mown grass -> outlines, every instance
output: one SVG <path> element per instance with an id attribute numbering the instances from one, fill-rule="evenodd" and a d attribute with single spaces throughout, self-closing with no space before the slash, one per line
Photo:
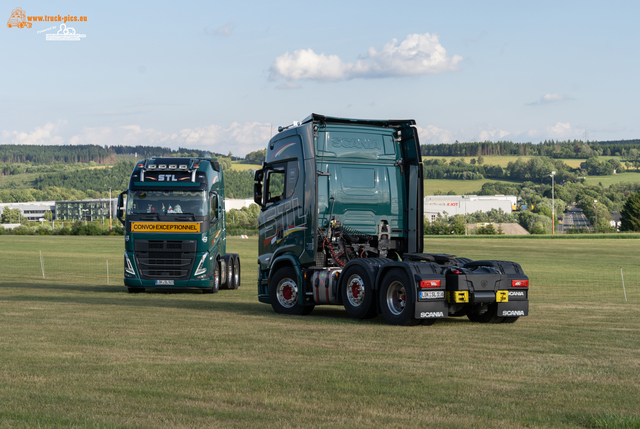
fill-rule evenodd
<path id="1" fill-rule="evenodd" d="M 237 171 L 247 171 L 247 170 L 251 171 L 256 170 L 261 168 L 261 165 L 253 164 L 248 164 L 236 162 L 232 162 L 232 170 Z"/>
<path id="2" fill-rule="evenodd" d="M 457 195 L 478 194 L 481 190 L 483 185 L 486 183 L 500 182 L 509 184 L 518 185 L 522 183 L 503 180 L 490 179 L 473 180 L 459 180 L 437 179 L 424 179 L 424 195 L 435 195 L 437 191 L 446 193 L 453 191 Z"/>
<path id="3" fill-rule="evenodd" d="M 516 428 L 531 427 L 637 428 L 640 424 L 640 334 L 640 291 L 636 240 L 468 239 L 426 238 L 425 251 L 450 253 L 477 259 L 489 257 L 519 261 L 531 279 L 531 314 L 512 325 L 479 325 L 460 318 L 442 321 L 432 326 L 388 327 L 380 317 L 366 321 L 350 320 L 342 308 L 319 307 L 308 317 L 289 317 L 275 314 L 268 305 L 258 303 L 256 295 L 256 239 L 228 238 L 228 248 L 241 254 L 243 269 L 241 289 L 210 295 L 195 293 L 161 293 L 127 294 L 121 280 L 122 267 L 111 285 L 99 280 L 91 259 L 122 261 L 122 237 L 34 237 L 0 236 L 0 427 L 186 427 L 305 427 L 394 428 L 417 427 L 459 428 L 464 427 Z M 39 269 L 39 250 L 46 256 L 59 251 L 67 272 L 81 271 L 67 280 L 43 279 L 7 268 L 35 255 Z M 624 301 L 619 273 L 624 265 L 628 301 Z"/>
<path id="4" fill-rule="evenodd" d="M 597 185 L 601 183 L 604 187 L 608 187 L 614 184 L 622 182 L 640 182 L 640 173 L 634 171 L 630 171 L 622 174 L 611 175 L 607 176 L 588 176 L 585 178 L 585 182 L 590 185 Z"/>
<path id="5" fill-rule="evenodd" d="M 496 155 L 494 156 L 484 156 L 484 161 L 483 165 L 498 165 L 504 168 L 508 165 L 509 162 L 516 162 L 519 158 L 525 163 L 535 156 L 517 156 L 513 155 L 505 156 L 500 156 Z M 468 164 L 471 159 L 477 159 L 477 157 L 468 156 L 460 157 L 452 157 L 448 156 L 444 157 L 432 156 L 423 156 L 423 160 L 434 159 L 444 159 L 448 162 L 454 159 L 458 160 L 463 158 Z M 579 168 L 581 163 L 586 161 L 583 159 L 559 159 L 572 168 Z M 603 159 L 607 159 L 604 156 Z"/>

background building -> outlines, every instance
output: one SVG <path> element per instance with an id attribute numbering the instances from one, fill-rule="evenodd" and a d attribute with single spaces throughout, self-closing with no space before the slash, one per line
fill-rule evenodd
<path id="1" fill-rule="evenodd" d="M 0 213 L 3 213 L 5 207 L 12 209 L 19 209 L 24 217 L 30 221 L 39 221 L 45 218 L 45 213 L 49 211 L 52 215 L 51 220 L 72 221 L 78 220 L 83 221 L 109 220 L 109 211 L 111 211 L 112 220 L 116 218 L 117 199 L 90 199 L 78 201 L 55 201 L 12 203 L 0 203 Z"/>
<path id="2" fill-rule="evenodd" d="M 464 215 L 474 213 L 478 211 L 484 212 L 488 212 L 494 209 L 510 214 L 516 209 L 518 200 L 517 196 L 509 195 L 494 195 L 488 196 L 466 195 L 461 196 L 449 195 L 439 195 L 437 196 L 426 196 L 424 199 L 424 216 L 431 222 L 436 220 L 438 214 L 449 216 L 460 214 Z"/>

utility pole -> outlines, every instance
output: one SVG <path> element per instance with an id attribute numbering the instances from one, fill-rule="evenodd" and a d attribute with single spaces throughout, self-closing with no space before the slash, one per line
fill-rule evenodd
<path id="1" fill-rule="evenodd" d="M 599 232 L 598 231 L 597 211 L 597 200 L 594 200 L 595 219 L 595 233 Z"/>

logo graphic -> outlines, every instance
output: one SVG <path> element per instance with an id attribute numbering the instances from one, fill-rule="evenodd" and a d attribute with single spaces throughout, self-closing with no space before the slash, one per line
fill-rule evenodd
<path id="1" fill-rule="evenodd" d="M 25 11 L 18 7 L 12 11 L 11 16 L 7 22 L 7 27 L 10 28 L 14 27 L 21 28 L 32 28 L 32 23 L 27 21 Z"/>
<path id="2" fill-rule="evenodd" d="M 46 41 L 80 41 L 81 38 L 85 38 L 87 34 L 76 34 L 75 29 L 71 27 L 67 27 L 66 24 L 60 24 L 60 28 L 57 32 L 57 34 L 46 34 Z"/>
<path id="3" fill-rule="evenodd" d="M 280 148 L 277 152 L 273 154 L 271 159 L 273 160 L 275 158 L 279 156 L 288 148 L 294 145 L 296 143 L 294 142 L 292 143 L 286 144 Z"/>

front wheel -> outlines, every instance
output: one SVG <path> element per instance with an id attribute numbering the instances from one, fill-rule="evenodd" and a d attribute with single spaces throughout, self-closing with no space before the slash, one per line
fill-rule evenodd
<path id="1" fill-rule="evenodd" d="M 391 325 L 400 325 L 404 326 L 411 325 L 415 325 L 424 322 L 414 317 L 415 310 L 416 290 L 414 285 L 405 271 L 401 269 L 393 269 L 386 274 L 382 280 L 379 298 L 382 314 L 386 322 Z"/>
<path id="2" fill-rule="evenodd" d="M 272 278 L 269 285 L 269 294 L 272 307 L 276 313 L 295 315 L 304 315 L 308 314 L 313 310 L 314 306 L 304 306 L 299 304 L 299 297 L 302 292 L 298 284 L 296 272 L 291 266 L 278 269 Z"/>
<path id="3" fill-rule="evenodd" d="M 374 296 L 374 291 L 368 276 L 364 268 L 358 265 L 351 265 L 346 268 L 340 276 L 344 280 L 341 286 L 341 295 L 343 304 L 349 316 L 355 319 L 368 319 L 376 316 L 377 312 Z"/>
<path id="4" fill-rule="evenodd" d="M 220 265 L 218 261 L 214 261 L 213 283 L 211 289 L 211 293 L 216 293 L 219 291 L 220 285 Z"/>

